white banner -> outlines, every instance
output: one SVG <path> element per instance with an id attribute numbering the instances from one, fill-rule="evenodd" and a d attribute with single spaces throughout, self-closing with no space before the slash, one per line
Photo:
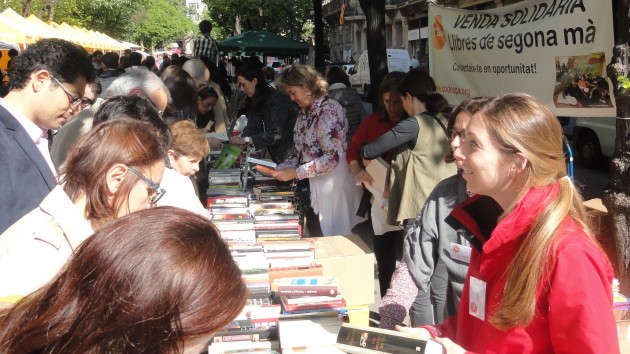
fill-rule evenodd
<path id="1" fill-rule="evenodd" d="M 606 65 L 610 62 L 614 45 L 611 1 L 581 0 L 530 0 L 491 10 L 475 11 L 448 8 L 430 5 L 429 12 L 431 74 L 435 79 L 439 92 L 446 97 L 451 104 L 457 104 L 467 98 L 478 96 L 492 96 L 513 92 L 525 92 L 537 97 L 559 116 L 599 117 L 616 115 L 615 103 L 610 80 L 606 76 Z"/>

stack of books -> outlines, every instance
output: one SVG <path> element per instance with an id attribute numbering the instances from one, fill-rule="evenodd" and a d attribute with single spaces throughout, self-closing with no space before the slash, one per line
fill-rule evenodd
<path id="1" fill-rule="evenodd" d="M 212 186 L 222 185 L 229 186 L 241 186 L 241 168 L 229 168 L 227 169 L 213 169 L 209 170 L 208 175 L 209 184 Z"/>
<path id="2" fill-rule="evenodd" d="M 250 212 L 254 220 L 254 228 L 256 232 L 256 238 L 259 240 L 291 240 L 300 239 L 302 235 L 302 228 L 299 215 L 296 211 L 292 202 L 285 200 L 279 200 L 274 202 L 252 203 L 250 206 Z"/>
<path id="3" fill-rule="evenodd" d="M 210 342 L 208 349 L 208 354 L 237 353 L 248 353 L 252 352 L 261 353 L 273 353 L 271 341 L 278 339 L 278 321 L 280 313 L 280 305 L 263 305 L 257 306 L 247 305 L 236 319 L 222 331 L 216 333 Z"/>
<path id="4" fill-rule="evenodd" d="M 245 283 L 249 291 L 249 299 L 269 299 L 271 295 L 269 276 L 269 266 L 263 249 L 261 245 L 256 243 L 230 242 L 229 246 L 234 260 L 238 265 L 242 273 L 243 282 Z"/>
<path id="5" fill-rule="evenodd" d="M 315 256 L 315 251 L 313 247 L 313 243 L 307 239 L 297 239 L 299 240 L 285 241 L 266 241 L 261 243 L 263 249 L 270 268 L 271 269 L 303 268 L 312 266 L 314 264 Z M 298 274 L 293 277 L 298 277 L 307 274 Z"/>
<path id="6" fill-rule="evenodd" d="M 321 276 L 314 277 L 284 278 L 277 280 L 274 287 L 282 305 L 283 314 L 294 314 L 329 311 L 341 311 L 345 306 L 345 301 L 342 296 L 339 287 L 338 281 L 335 277 Z"/>
<path id="7" fill-rule="evenodd" d="M 278 184 L 266 185 L 257 185 L 253 187 L 253 192 L 255 195 L 257 201 L 262 203 L 265 202 L 292 202 L 294 199 L 294 193 L 290 184 L 284 183 L 276 183 Z"/>

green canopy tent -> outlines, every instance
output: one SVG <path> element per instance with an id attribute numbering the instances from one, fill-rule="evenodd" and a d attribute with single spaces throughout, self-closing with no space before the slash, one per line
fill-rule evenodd
<path id="1" fill-rule="evenodd" d="M 231 52 L 249 53 L 253 52 L 261 54 L 265 56 L 288 57 L 297 57 L 301 55 L 307 55 L 309 50 L 309 45 L 300 41 L 295 40 L 272 33 L 263 31 L 247 31 L 219 42 L 217 46 L 220 52 L 226 53 Z"/>

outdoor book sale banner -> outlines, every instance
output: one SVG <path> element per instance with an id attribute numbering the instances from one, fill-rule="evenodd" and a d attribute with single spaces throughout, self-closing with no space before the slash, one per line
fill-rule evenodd
<path id="1" fill-rule="evenodd" d="M 445 96 L 451 104 L 457 104 L 469 97 L 498 95 L 513 92 L 525 92 L 537 97 L 559 116 L 594 117 L 616 116 L 615 103 L 610 80 L 606 76 L 605 69 L 611 58 L 614 43 L 612 24 L 612 1 L 590 0 L 532 0 L 490 10 L 475 11 L 447 8 L 433 5 L 429 6 L 429 14 L 431 75 L 435 78 L 438 92 Z"/>

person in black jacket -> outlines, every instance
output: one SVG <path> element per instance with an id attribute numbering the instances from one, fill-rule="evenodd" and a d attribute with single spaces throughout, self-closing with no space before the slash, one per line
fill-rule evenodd
<path id="1" fill-rule="evenodd" d="M 326 73 L 326 79 L 329 85 L 328 94 L 342 105 L 345 111 L 347 122 L 348 120 L 348 131 L 346 137 L 347 144 L 349 144 L 355 131 L 356 131 L 366 115 L 361 99 L 356 90 L 352 88 L 348 76 L 341 67 L 333 66 L 328 69 Z"/>
<path id="2" fill-rule="evenodd" d="M 266 148 L 272 160 L 277 163 L 284 161 L 293 147 L 293 129 L 295 125 L 297 114 L 297 107 L 286 94 L 267 85 L 261 67 L 253 62 L 241 67 L 237 74 L 237 83 L 240 91 L 247 95 L 245 111 L 248 118 L 247 125 L 243 131 L 241 137 L 230 137 L 230 142 L 234 144 L 244 144 L 251 143 L 257 148 Z"/>

